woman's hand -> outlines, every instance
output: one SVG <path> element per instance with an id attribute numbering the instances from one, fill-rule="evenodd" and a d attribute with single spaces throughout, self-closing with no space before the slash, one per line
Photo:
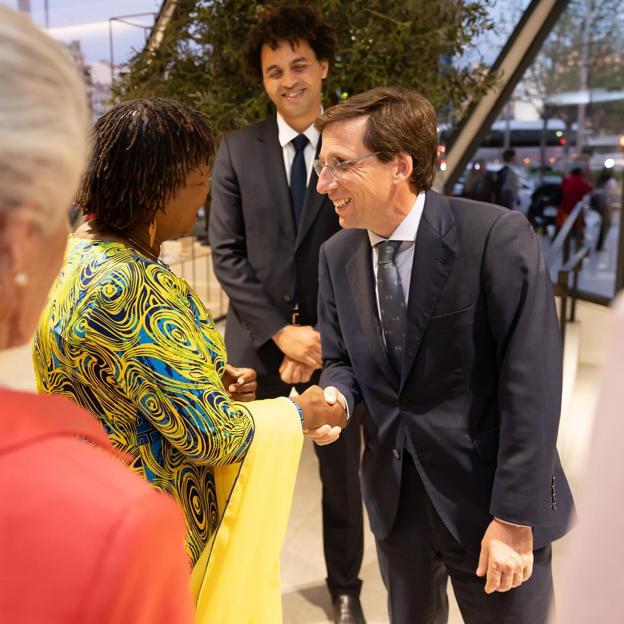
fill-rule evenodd
<path id="1" fill-rule="evenodd" d="M 345 408 L 340 401 L 335 399 L 333 395 L 325 395 L 323 391 L 319 386 L 314 385 L 309 387 L 306 391 L 291 400 L 300 406 L 304 420 L 304 430 L 312 431 L 326 425 L 332 427 L 337 427 L 344 428 L 347 423 L 347 416 Z"/>
<path id="2" fill-rule="evenodd" d="M 257 376 L 255 370 L 248 368 L 238 368 L 231 365 L 227 364 L 221 379 L 224 386 L 229 396 L 232 400 L 241 402 L 254 401 L 257 388 Z"/>

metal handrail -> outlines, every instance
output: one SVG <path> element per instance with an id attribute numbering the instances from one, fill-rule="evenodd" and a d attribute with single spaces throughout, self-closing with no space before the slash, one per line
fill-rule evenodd
<path id="1" fill-rule="evenodd" d="M 547 252 L 546 262 L 550 267 L 551 261 L 555 260 L 558 253 L 562 248 L 566 247 L 566 243 L 569 239 L 569 236 L 573 229 L 580 214 L 586 206 L 586 200 L 582 199 L 576 205 L 554 238 Z M 568 259 L 564 258 L 564 262 Z"/>
<path id="2" fill-rule="evenodd" d="M 586 204 L 585 200 L 581 200 L 576 205 L 557 234 L 548 252 L 548 259 L 552 261 L 561 250 L 563 255 L 563 263 L 559 270 L 555 292 L 561 299 L 560 314 L 560 330 L 562 342 L 565 345 L 566 326 L 568 322 L 576 322 L 576 304 L 578 296 L 578 278 L 584 258 L 590 253 L 586 245 L 581 245 L 571 257 L 569 257 L 570 239 L 578 220 Z M 569 279 L 570 272 L 573 274 L 573 286 L 570 290 Z M 571 298 L 570 314 L 568 319 L 568 298 Z"/>

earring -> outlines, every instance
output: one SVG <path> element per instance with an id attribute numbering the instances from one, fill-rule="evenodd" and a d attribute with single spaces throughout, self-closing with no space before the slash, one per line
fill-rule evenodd
<path id="1" fill-rule="evenodd" d="M 156 221 L 152 221 L 149 227 L 149 244 L 152 248 L 156 239 L 157 226 Z"/>
<path id="2" fill-rule="evenodd" d="M 27 274 L 23 272 L 20 272 L 15 274 L 14 279 L 14 283 L 19 287 L 23 287 L 27 285 L 28 283 L 28 278 Z"/>

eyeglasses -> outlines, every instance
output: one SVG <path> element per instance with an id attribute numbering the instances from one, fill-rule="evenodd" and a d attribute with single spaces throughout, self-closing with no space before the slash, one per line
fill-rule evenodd
<path id="1" fill-rule="evenodd" d="M 378 155 L 381 152 L 372 152 L 354 159 L 342 161 L 335 159 L 335 158 L 328 162 L 325 162 L 320 159 L 315 159 L 313 162 L 313 168 L 319 178 L 322 171 L 326 166 L 330 175 L 334 179 L 340 179 L 344 171 L 358 162 L 367 158 Z"/>

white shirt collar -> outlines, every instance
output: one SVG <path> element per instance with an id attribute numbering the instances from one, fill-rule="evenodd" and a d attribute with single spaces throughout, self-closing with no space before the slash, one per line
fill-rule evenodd
<path id="1" fill-rule="evenodd" d="M 280 114 L 281 113 L 277 113 L 278 139 L 281 146 L 283 148 L 294 138 L 300 134 L 299 132 L 290 127 Z M 316 152 L 316 150 L 320 136 L 319 132 L 314 125 L 313 122 L 303 133 L 308 139 L 310 144 Z M 320 112 L 322 113 L 322 107 Z"/>
<path id="2" fill-rule="evenodd" d="M 403 220 L 389 237 L 385 238 L 367 229 L 370 242 L 372 247 L 381 242 L 386 240 L 415 241 L 417 232 L 423 211 L 425 199 L 425 191 L 420 191 L 410 211 Z"/>

